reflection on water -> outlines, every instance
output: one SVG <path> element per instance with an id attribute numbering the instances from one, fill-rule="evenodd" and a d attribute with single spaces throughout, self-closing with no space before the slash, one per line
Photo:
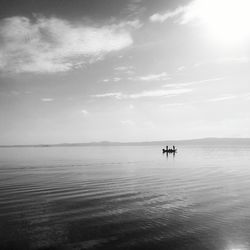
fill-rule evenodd
<path id="1" fill-rule="evenodd" d="M 250 157 L 250 145 L 237 145 L 233 148 L 225 146 L 193 145 L 179 146 L 176 154 L 162 155 L 160 146 L 112 147 L 24 148 L 0 148 L 0 249 L 183 249 L 244 250 L 250 248 L 250 171 L 249 167 Z"/>

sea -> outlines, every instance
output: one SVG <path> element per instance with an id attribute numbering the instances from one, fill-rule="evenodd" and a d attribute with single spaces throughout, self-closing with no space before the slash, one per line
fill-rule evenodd
<path id="1" fill-rule="evenodd" d="M 0 148 L 0 249 L 22 250 L 37 249 L 87 249 L 96 250 L 107 249 L 112 250 L 123 249 L 206 250 L 243 250 L 250 249 L 250 143 L 219 143 L 191 143 L 176 146 L 178 150 L 176 154 L 162 154 L 162 145 L 59 147 L 34 147 Z"/>

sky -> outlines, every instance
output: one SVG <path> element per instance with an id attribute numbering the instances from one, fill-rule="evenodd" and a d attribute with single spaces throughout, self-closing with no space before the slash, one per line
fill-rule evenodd
<path id="1" fill-rule="evenodd" d="M 250 137 L 250 37 L 249 22 L 250 2 L 245 0 L 86 0 L 0 0 L 0 145 L 108 141 L 144 141 L 214 137 Z"/>

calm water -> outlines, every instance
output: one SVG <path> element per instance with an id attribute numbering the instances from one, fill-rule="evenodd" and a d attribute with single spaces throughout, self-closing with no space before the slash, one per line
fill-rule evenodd
<path id="1" fill-rule="evenodd" d="M 180 151 L 174 156 L 167 157 L 161 154 L 161 146 L 105 147 L 31 148 L 0 148 L 0 249 L 165 249 L 169 250 L 176 249 L 242 250 L 250 249 L 250 145 L 241 145 L 227 146 L 192 145 L 186 146 L 177 145 Z"/>

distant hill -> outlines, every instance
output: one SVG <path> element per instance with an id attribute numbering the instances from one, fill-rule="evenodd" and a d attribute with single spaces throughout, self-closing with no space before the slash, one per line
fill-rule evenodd
<path id="1" fill-rule="evenodd" d="M 217 144 L 215 145 L 222 144 L 250 144 L 250 138 L 202 138 L 200 139 L 178 140 L 167 140 L 157 141 L 135 142 L 121 142 L 103 141 L 99 142 L 77 143 L 68 143 L 52 144 L 48 144 L 26 145 L 0 145 L 0 147 L 54 147 L 75 147 L 96 146 L 135 146 L 166 145 L 171 145 L 175 144 L 176 145 L 201 144 Z"/>

